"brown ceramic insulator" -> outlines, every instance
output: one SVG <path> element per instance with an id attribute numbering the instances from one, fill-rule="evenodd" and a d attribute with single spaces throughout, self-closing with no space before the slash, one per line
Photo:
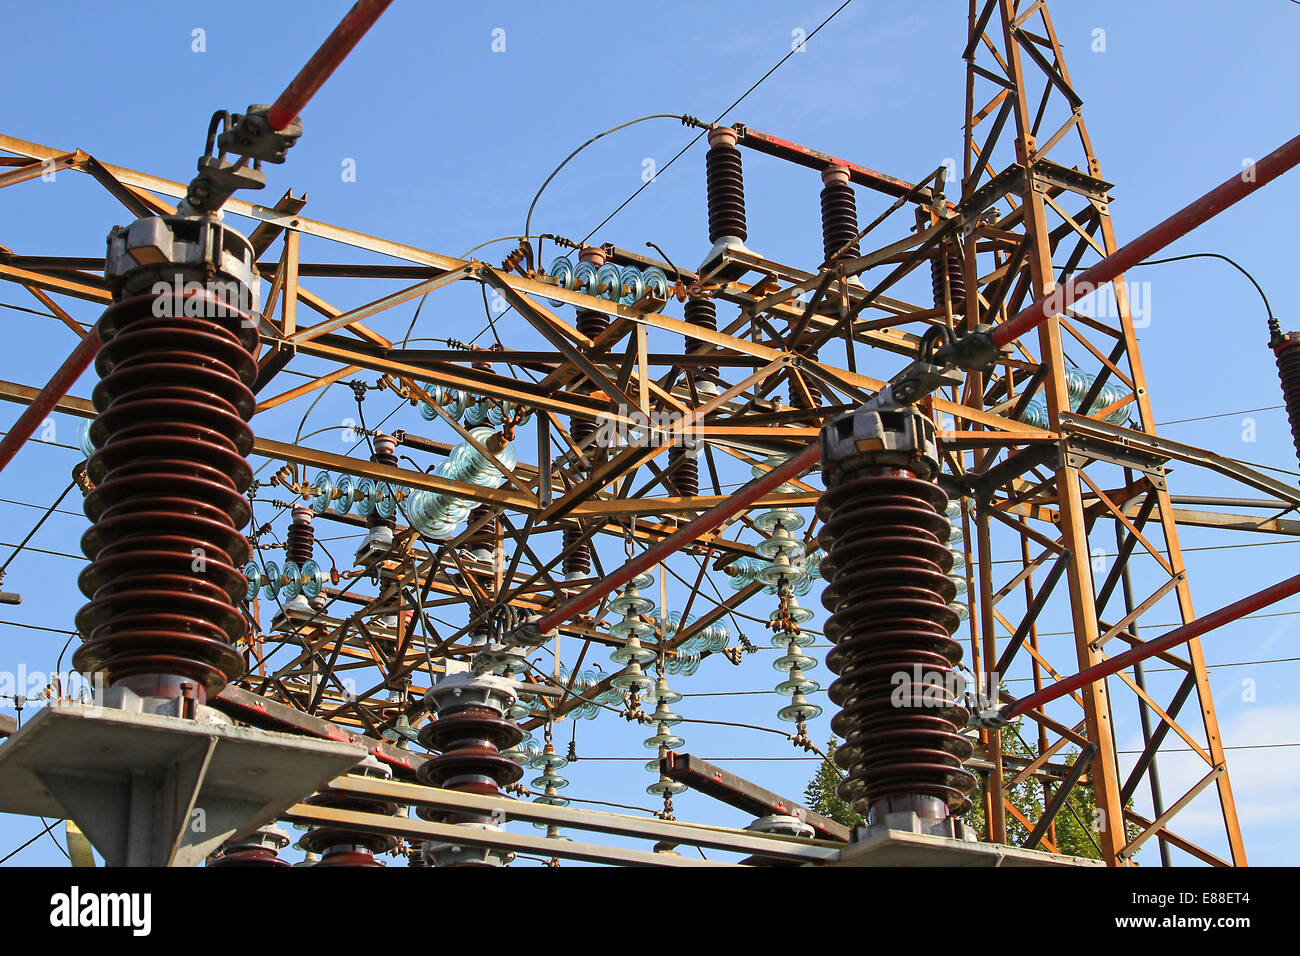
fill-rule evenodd
<path id="1" fill-rule="evenodd" d="M 457 709 L 443 710 L 420 730 L 419 741 L 423 747 L 440 754 L 424 762 L 417 772 L 419 779 L 429 785 L 479 795 L 500 796 L 500 789 L 516 782 L 522 777 L 524 769 L 512 760 L 501 755 L 501 751 L 514 746 L 523 738 L 523 732 L 517 724 L 500 716 L 496 711 L 476 703 L 471 703 Z M 482 822 L 482 818 L 472 814 L 442 815 L 446 822 Z"/>
<path id="2" fill-rule="evenodd" d="M 932 258 L 930 262 L 933 295 L 935 307 L 942 309 L 944 302 L 944 279 L 946 274 L 952 311 L 954 315 L 964 315 L 966 306 L 966 293 L 963 269 L 963 257 L 957 249 L 941 252 Z"/>
<path id="3" fill-rule="evenodd" d="M 267 847 L 255 846 L 245 846 L 226 852 L 206 863 L 206 868 L 259 867 L 286 867 L 290 865 L 287 860 L 280 859 L 276 851 Z"/>
<path id="4" fill-rule="evenodd" d="M 570 436 L 574 445 L 582 449 L 583 454 L 587 462 L 595 462 L 598 452 L 597 441 L 583 447 L 583 443 L 596 431 L 597 427 L 595 420 L 575 418 L 570 418 Z M 581 471 L 586 471 L 586 467 L 575 461 L 576 468 Z"/>
<path id="5" fill-rule="evenodd" d="M 802 379 L 811 401 L 806 400 L 801 392 L 791 382 L 790 389 L 790 401 L 793 408 L 816 408 L 822 404 L 823 393 L 820 382 L 813 377 L 805 374 Z M 818 356 L 817 350 L 807 345 L 796 347 L 796 352 L 815 361 Z"/>
<path id="6" fill-rule="evenodd" d="M 586 542 L 567 554 L 562 564 L 566 577 L 585 578 L 589 576 L 592 568 L 592 554 L 590 544 Z M 578 310 L 576 317 L 576 329 L 589 338 L 595 339 L 609 327 L 610 319 L 603 313 L 587 310 Z M 570 436 L 574 444 L 580 447 L 597 429 L 596 421 L 580 418 L 570 418 Z M 566 549 L 582 533 L 574 529 L 566 529 L 563 533 L 563 545 Z M 587 461 L 594 461 L 597 450 L 594 445 L 582 449 Z"/>
<path id="7" fill-rule="evenodd" d="M 1300 333 L 1292 332 L 1286 334 L 1279 345 L 1275 346 L 1276 362 L 1281 382 L 1285 406 L 1298 459 L 1300 459 Z"/>
<path id="8" fill-rule="evenodd" d="M 528 251 L 523 245 L 512 251 L 503 261 L 501 265 L 501 270 L 507 272 L 515 271 L 520 264 L 528 256 Z"/>
<path id="9" fill-rule="evenodd" d="M 687 323 L 712 331 L 717 331 L 717 322 L 716 305 L 713 299 L 700 296 L 693 296 L 687 299 L 684 309 L 684 318 Z M 700 366 L 695 373 L 698 379 L 719 381 L 718 368 L 714 366 Z M 685 341 L 687 352 L 694 352 L 704 343 L 698 339 L 687 337 Z"/>
<path id="10" fill-rule="evenodd" d="M 285 553 L 287 559 L 294 562 L 301 568 L 305 562 L 312 560 L 314 552 L 314 531 L 311 523 L 302 523 L 293 520 L 289 526 L 286 534 Z"/>
<path id="11" fill-rule="evenodd" d="M 400 462 L 395 452 L 396 443 L 392 436 L 384 435 L 375 435 L 373 445 L 373 451 L 370 457 L 372 462 L 387 465 L 393 467 L 398 467 Z M 397 525 L 396 519 L 380 517 L 377 509 L 373 509 L 367 517 L 366 524 L 368 528 L 385 527 L 396 531 Z"/>
<path id="12" fill-rule="evenodd" d="M 825 663 L 839 676 L 829 689 L 830 700 L 842 708 L 832 722 L 832 730 L 846 742 L 835 753 L 836 763 L 848 772 L 836 792 L 866 818 L 909 807 L 924 816 L 959 814 L 968 810 L 975 779 L 961 767 L 973 748 L 959 732 L 967 719 L 952 666 L 961 659 L 961 646 L 951 637 L 959 618 L 948 606 L 957 590 L 947 575 L 953 559 L 946 545 L 950 527 L 943 511 L 948 499 L 937 485 L 903 470 L 866 467 L 850 472 L 828 487 L 817 508 L 825 526 L 819 540 L 828 553 L 822 570 L 831 569 L 822 602 L 832 613 L 824 630 L 834 646 Z"/>
<path id="13" fill-rule="evenodd" d="M 103 672 L 108 685 L 125 684 L 145 696 L 174 696 L 189 684 L 201 703 L 243 672 L 243 659 L 233 646 L 247 631 L 240 607 L 247 585 L 240 570 L 250 557 L 241 529 L 251 517 L 244 493 L 253 477 L 245 459 L 254 439 L 247 424 L 256 402 L 249 387 L 257 374 L 251 351 L 257 340 L 256 324 L 246 315 L 201 291 L 182 294 L 145 294 L 109 306 L 97 325 L 103 344 L 95 364 L 101 378 L 91 397 L 98 415 L 90 429 L 96 449 L 85 470 L 95 487 L 83 504 L 92 524 L 80 545 L 91 562 L 77 582 L 90 601 L 76 616 L 76 626 L 87 640 L 73 657 L 76 669 Z"/>
<path id="14" fill-rule="evenodd" d="M 299 839 L 298 846 L 305 851 L 323 855 L 317 866 L 383 866 L 381 862 L 374 859 L 374 855 L 388 852 L 396 848 L 398 842 L 396 836 L 352 830 L 344 826 L 314 826 Z M 388 816 L 396 815 L 397 804 L 379 799 L 333 792 L 313 794 L 302 802 L 310 806 Z"/>
<path id="15" fill-rule="evenodd" d="M 856 238 L 859 229 L 854 191 L 850 182 L 832 181 L 824 186 L 820 195 L 824 254 L 826 261 L 854 258 L 860 256 L 860 248 Z M 840 252 L 847 243 L 848 248 Z"/>
<path id="16" fill-rule="evenodd" d="M 709 228 L 709 241 L 715 243 L 722 237 L 734 237 L 742 241 L 747 240 L 747 229 L 741 151 L 735 146 L 721 141 L 709 148 L 706 158 L 706 173 Z"/>
<path id="17" fill-rule="evenodd" d="M 589 577 L 592 569 L 592 554 L 589 542 L 584 542 L 571 550 L 568 550 L 571 544 L 581 536 L 582 532 L 575 528 L 566 528 L 563 533 L 563 546 L 567 552 L 563 561 L 563 570 L 566 577 L 581 578 Z"/>
<path id="18" fill-rule="evenodd" d="M 377 436 L 374 445 L 374 451 L 371 456 L 372 462 L 398 467 L 401 463 L 394 451 L 389 449 L 393 443 L 391 438 L 384 436 Z"/>
<path id="19" fill-rule="evenodd" d="M 465 540 L 464 545 L 468 550 L 491 550 L 495 549 L 497 530 L 497 519 L 493 518 L 486 522 L 471 536 Z M 467 520 L 467 525 L 473 525 L 492 510 L 490 505 L 481 504 L 472 509 Z"/>
<path id="20" fill-rule="evenodd" d="M 668 463 L 671 470 L 668 478 L 676 488 L 680 496 L 687 497 L 693 497 L 699 495 L 699 463 L 697 458 L 692 455 L 686 449 L 676 446 L 669 448 Z"/>
<path id="21" fill-rule="evenodd" d="M 588 338 L 595 339 L 608 329 L 610 324 L 610 318 L 605 314 L 597 311 L 581 309 L 576 312 L 575 323 L 576 330 Z"/>
<path id="22" fill-rule="evenodd" d="M 580 333 L 594 340 L 609 327 L 610 321 L 608 316 L 599 312 L 588 310 L 577 310 L 575 326 Z M 596 425 L 594 420 L 570 418 L 570 435 L 574 444 L 579 446 L 596 431 Z M 595 449 L 590 447 L 583 451 L 589 460 L 593 458 Z"/>

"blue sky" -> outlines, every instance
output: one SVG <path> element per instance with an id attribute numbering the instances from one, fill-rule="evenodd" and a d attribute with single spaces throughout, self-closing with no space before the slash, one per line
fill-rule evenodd
<path id="1" fill-rule="evenodd" d="M 305 215 L 455 256 L 489 238 L 521 232 L 529 200 L 556 163 L 589 136 L 637 116 L 665 111 L 712 119 L 839 4 L 828 3 L 614 5 L 592 12 L 521 3 L 470 5 L 398 1 L 304 112 L 305 135 L 256 201 L 271 203 L 289 186 L 310 196 Z M 80 4 L 55 1 L 6 10 L 0 48 L 13 81 L 0 112 L 0 132 L 177 180 L 189 180 L 210 113 L 272 99 L 350 4 L 346 2 Z M 1132 237 L 1295 134 L 1297 71 L 1293 45 L 1300 5 L 1278 0 L 1241 4 L 1108 2 L 1053 4 L 1053 14 L 1105 178 L 1114 183 L 1112 213 L 1120 241 Z M 965 3 L 855 1 L 727 118 L 913 181 L 961 152 Z M 1293 472 L 1296 467 L 1259 300 L 1243 278 L 1221 263 L 1201 260 L 1134 270 L 1149 298 L 1151 318 L 1140 339 L 1156 417 L 1168 437 Z M 1300 742 L 1298 601 L 1273 608 L 1287 615 L 1240 622 L 1205 641 L 1224 738 L 1230 748 Z M 534 229 L 581 238 L 641 184 L 647 158 L 659 169 L 695 134 L 671 120 L 654 120 L 605 138 L 570 164 L 546 190 L 534 215 Z M 101 255 L 106 230 L 129 216 L 87 176 L 67 174 L 0 190 L 0 243 L 24 254 Z M 1231 255 L 1253 272 L 1287 328 L 1295 304 L 1293 243 L 1280 241 L 1300 199 L 1300 179 L 1293 172 L 1175 245 L 1165 254 L 1210 251 Z M 702 145 L 695 146 L 595 237 L 635 251 L 652 239 L 677 261 L 696 264 L 707 248 Z M 809 269 L 820 259 L 816 175 L 747 152 L 750 248 Z M 1286 864 L 1300 847 L 1291 822 L 1300 806 L 1296 748 L 1230 750 L 1229 759 L 1252 863 Z M 1293 573 L 1292 539 L 1190 530 L 1182 538 L 1198 609 L 1210 610 Z M 11 565 L 4 587 L 24 593 L 24 604 L 0 614 L 2 620 L 68 630 L 76 607 L 78 561 L 30 550 Z M 78 452 L 34 443 L 0 478 L 0 541 L 20 541 L 40 513 L 15 501 L 48 505 L 67 482 Z M 0 379 L 40 385 L 72 345 L 67 329 L 47 319 L 0 308 L 10 335 L 0 354 Z M 574 795 L 653 807 L 639 763 L 587 760 L 571 767 Z M 775 735 L 687 723 L 688 750 L 708 758 L 798 756 Z M 468 338 L 485 324 L 477 289 L 430 298 L 415 335 Z M 0 625 L 0 670 L 51 670 L 66 635 Z M 740 668 L 710 660 L 685 690 L 748 691 L 770 688 L 779 679 L 767 650 Z M 577 724 L 580 753 L 645 759 L 641 729 L 609 716 Z M 693 716 L 775 725 L 780 697 L 690 697 L 678 709 Z M 722 763 L 773 789 L 798 796 L 815 764 L 787 759 Z M 32 548 L 73 554 L 84 525 L 74 493 L 32 541 Z M 318 279 L 315 289 L 340 306 L 358 305 L 389 290 L 387 286 Z M 1170 478 L 1176 494 L 1241 494 L 1243 490 L 1183 465 Z M 1221 853 L 1212 804 L 1198 799 L 1178 827 Z M 336 387 L 313 413 L 308 430 L 336 424 L 355 411 L 348 390 Z M 703 796 L 678 800 L 678 817 L 737 825 L 746 822 Z M 34 820 L 0 816 L 0 856 L 38 830 Z M 261 434 L 291 438 L 304 406 L 256 419 Z M 1168 793 L 1195 780 L 1195 765 L 1172 753 L 1161 765 Z M 13 862 L 56 865 L 63 856 L 42 839 Z M 1140 740 L 1132 708 L 1115 719 L 1122 752 Z M 399 338 L 413 311 L 406 306 L 375 327 Z M 54 442 L 76 445 L 75 422 L 56 415 Z M 0 302 L 34 307 L 22 288 L 5 283 Z M 529 337 L 506 317 L 507 345 L 529 347 Z M 888 203 L 859 191 L 863 221 Z M 64 299 L 74 317 L 93 322 L 95 306 Z M 305 259 L 342 253 L 306 238 Z M 1064 612 L 1058 606 L 1044 618 L 1044 630 L 1061 631 Z M 886 378 L 898 361 L 882 357 L 868 372 Z M 391 423 L 418 430 L 423 421 L 408 412 Z M 318 446 L 341 452 L 334 433 L 324 433 Z M 759 597 L 745 611 L 764 617 L 770 609 Z M 814 738 L 828 736 L 827 714 L 814 724 Z M 1105 30 L 1105 52 L 1091 50 L 1097 29 Z M 493 52 L 494 30 L 504 30 L 504 52 Z M 478 253 L 498 261 L 508 243 Z M 669 605 L 679 607 L 683 588 L 673 583 Z M 766 646 L 760 624 L 748 634 Z M 90 375 L 73 392 L 89 395 Z"/>

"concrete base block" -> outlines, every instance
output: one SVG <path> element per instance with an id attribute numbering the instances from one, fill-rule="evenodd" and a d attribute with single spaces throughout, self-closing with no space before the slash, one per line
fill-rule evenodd
<path id="1" fill-rule="evenodd" d="M 921 832 L 926 827 L 919 820 L 914 828 L 898 829 L 887 826 L 860 828 L 854 833 L 854 841 L 842 851 L 837 859 L 824 865 L 862 867 L 871 866 L 894 867 L 1015 867 L 1104 866 L 1099 860 L 1054 854 L 1043 851 L 980 842 L 972 839 Z"/>
<path id="2" fill-rule="evenodd" d="M 363 744 L 313 739 L 212 722 L 80 704 L 64 704 L 44 707 L 0 747 L 0 812 L 72 819 L 111 866 L 196 866 L 226 840 L 251 832 L 355 765 L 367 754 Z"/>

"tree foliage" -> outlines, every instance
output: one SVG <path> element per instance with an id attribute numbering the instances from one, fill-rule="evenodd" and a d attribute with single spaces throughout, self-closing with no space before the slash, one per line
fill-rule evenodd
<path id="1" fill-rule="evenodd" d="M 851 828 L 865 822 L 848 804 L 837 796 L 836 788 L 842 775 L 832 761 L 838 742 L 833 738 L 826 744 L 826 757 L 805 789 L 804 794 L 809 809 Z"/>
<path id="2" fill-rule="evenodd" d="M 1075 786 L 1054 819 L 1055 846 L 1063 854 L 1097 859 L 1101 856 L 1096 830 L 1097 816 L 1094 790 L 1085 779 Z M 1039 820 L 1055 792 L 1055 783 L 1046 795 L 1042 782 L 1031 777 L 1004 793 L 1009 804 L 1028 820 L 1031 826 Z M 965 819 L 985 839 L 989 838 L 984 811 L 984 798 L 987 787 L 987 775 L 977 774 L 977 786 L 971 797 L 973 806 Z M 1031 760 L 1038 756 L 1035 750 L 1025 743 L 1019 731 L 1018 723 L 1001 731 L 1003 756 Z M 1007 842 L 1023 846 L 1030 834 L 1030 828 L 1011 812 L 1006 815 Z M 1063 763 L 1073 764 L 1078 752 L 1062 756 Z M 1038 849 L 1047 849 L 1046 844 L 1040 843 Z"/>

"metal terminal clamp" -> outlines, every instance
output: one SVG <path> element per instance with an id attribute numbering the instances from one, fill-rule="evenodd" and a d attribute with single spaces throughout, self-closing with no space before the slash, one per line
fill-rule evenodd
<path id="1" fill-rule="evenodd" d="M 931 419 L 911 406 L 891 406 L 883 404 L 874 407 L 870 404 L 830 420 L 821 430 L 823 473 L 828 486 L 838 481 L 845 473 L 865 464 L 906 468 L 925 480 L 932 478 L 939 473 L 939 457 L 935 426 Z"/>

